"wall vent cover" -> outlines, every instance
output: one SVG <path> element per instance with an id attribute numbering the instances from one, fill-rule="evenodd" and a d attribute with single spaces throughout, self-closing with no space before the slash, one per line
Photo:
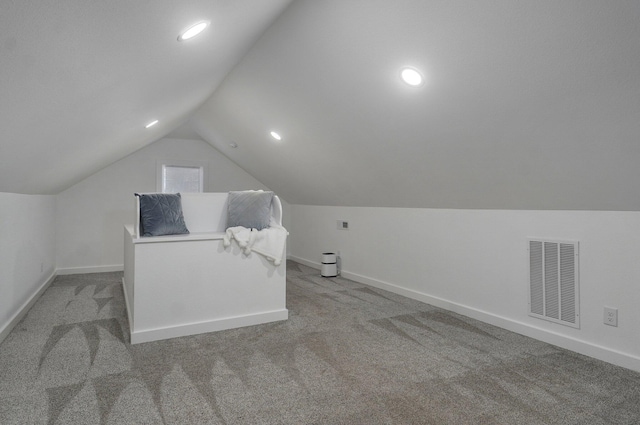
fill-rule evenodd
<path id="1" fill-rule="evenodd" d="M 538 318 L 573 327 L 579 328 L 579 290 L 578 257 L 578 242 L 570 242 L 534 239 L 530 239 L 528 247 L 529 255 L 529 315 Z"/>

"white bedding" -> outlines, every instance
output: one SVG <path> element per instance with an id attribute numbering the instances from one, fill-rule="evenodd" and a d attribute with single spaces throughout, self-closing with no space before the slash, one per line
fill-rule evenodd
<path id="1" fill-rule="evenodd" d="M 236 240 L 240 248 L 244 250 L 245 256 L 253 252 L 264 256 L 276 266 L 280 265 L 285 255 L 286 238 L 289 232 L 271 217 L 270 227 L 260 230 L 246 228 L 241 226 L 227 228 L 223 241 L 225 248 L 231 244 L 231 240 Z"/>

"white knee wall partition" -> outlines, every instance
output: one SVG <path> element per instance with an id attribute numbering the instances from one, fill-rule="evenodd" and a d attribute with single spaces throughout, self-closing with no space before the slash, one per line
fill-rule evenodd
<path id="1" fill-rule="evenodd" d="M 222 241 L 226 227 L 228 193 L 184 193 L 182 197 L 183 215 L 191 234 L 150 237 L 139 237 L 139 204 L 136 200 L 136 224 L 124 226 L 125 254 L 123 283 L 131 332 L 131 343 L 137 343 L 233 328 L 287 319 L 286 298 L 286 264 L 275 266 L 263 257 L 253 253 L 247 256 L 235 245 L 225 249 Z M 282 207 L 278 197 L 273 197 L 272 216 L 277 223 L 282 222 Z"/>

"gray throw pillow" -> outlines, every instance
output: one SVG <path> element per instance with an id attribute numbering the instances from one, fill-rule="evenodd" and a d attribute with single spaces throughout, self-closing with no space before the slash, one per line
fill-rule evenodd
<path id="1" fill-rule="evenodd" d="M 167 194 L 158 193 L 154 194 L 134 194 L 140 198 L 140 233 L 144 236 L 155 236 L 179 234 L 188 234 L 189 232 L 184 221 L 180 194 Z"/>
<path id="2" fill-rule="evenodd" d="M 239 226 L 261 230 L 270 226 L 271 208 L 272 199 L 274 195 L 272 191 L 233 191 L 229 192 L 228 205 L 228 213 L 227 228 Z"/>

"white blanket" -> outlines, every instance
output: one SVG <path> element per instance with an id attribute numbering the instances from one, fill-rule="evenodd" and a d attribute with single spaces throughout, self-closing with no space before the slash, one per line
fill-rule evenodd
<path id="1" fill-rule="evenodd" d="M 231 240 L 235 239 L 238 244 L 244 251 L 245 255 L 249 255 L 252 252 L 265 256 L 268 260 L 273 262 L 277 266 L 281 264 L 282 260 L 285 256 L 285 244 L 288 232 L 284 227 L 278 224 L 272 219 L 269 227 L 259 231 L 255 229 L 249 229 L 241 226 L 231 227 L 227 229 L 223 239 L 224 246 L 227 247 L 231 244 Z"/>

